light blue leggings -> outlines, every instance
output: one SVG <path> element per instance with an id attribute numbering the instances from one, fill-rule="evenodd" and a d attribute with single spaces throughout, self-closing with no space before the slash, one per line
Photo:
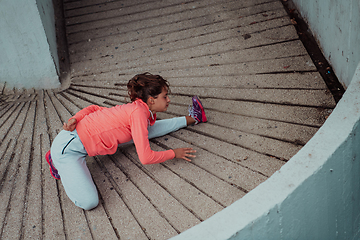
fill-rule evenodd
<path id="1" fill-rule="evenodd" d="M 76 131 L 71 132 L 63 130 L 56 137 L 51 147 L 51 155 L 54 165 L 57 169 L 66 193 L 70 199 L 77 206 L 86 210 L 89 210 L 96 207 L 99 201 L 97 190 L 93 181 L 85 160 L 87 153 Z M 148 137 L 149 139 L 162 136 L 187 126 L 186 119 L 185 117 L 178 117 L 176 118 L 160 120 L 156 121 L 154 125 L 149 127 L 148 131 L 149 131 Z"/>

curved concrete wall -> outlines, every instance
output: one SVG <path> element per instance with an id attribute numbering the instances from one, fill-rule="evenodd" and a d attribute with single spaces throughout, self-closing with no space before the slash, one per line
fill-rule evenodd
<path id="1" fill-rule="evenodd" d="M 318 40 L 324 54 L 333 67 L 335 73 L 344 86 L 349 87 L 331 115 L 311 140 L 286 164 L 265 182 L 226 209 L 216 214 L 202 223 L 173 238 L 173 240 L 212 239 L 360 239 L 360 128 L 359 124 L 360 112 L 360 4 L 359 0 L 293 0 L 302 16 L 307 22 L 313 34 Z"/>
<path id="2" fill-rule="evenodd" d="M 173 238 L 173 240 L 208 239 L 325 239 L 358 239 L 360 235 L 360 146 L 360 128 L 359 124 L 360 114 L 360 64 L 359 64 L 352 81 L 346 92 L 331 115 L 311 140 L 285 165 L 265 182 L 233 204 L 202 223 Z"/>
<path id="3" fill-rule="evenodd" d="M 55 29 L 55 14 L 52 0 L 36 0 L 36 2 L 41 20 L 47 39 L 49 50 L 51 55 L 53 59 L 53 63 L 55 63 L 55 67 L 58 73 L 59 71 L 59 60 L 57 50 L 56 30 Z"/>
<path id="4" fill-rule="evenodd" d="M 29 0 L 25 1 L 13 0 L 2 0 L 0 10 L 0 83 L 6 82 L 8 87 L 25 88 L 38 88 L 43 89 L 56 88 L 60 85 L 57 66 L 58 56 L 57 56 L 53 6 L 51 0 Z"/>
<path id="5" fill-rule="evenodd" d="M 360 0 L 293 0 L 302 17 L 306 20 L 314 36 L 317 38 L 318 42 L 322 49 L 324 55 L 331 64 L 335 73 L 342 84 L 347 87 L 349 85 L 357 65 L 360 60 L 360 32 L 359 28 L 360 20 Z"/>

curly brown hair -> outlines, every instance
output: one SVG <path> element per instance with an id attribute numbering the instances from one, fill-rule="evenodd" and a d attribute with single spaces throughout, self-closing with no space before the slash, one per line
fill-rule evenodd
<path id="1" fill-rule="evenodd" d="M 161 93 L 164 88 L 170 93 L 170 86 L 167 80 L 163 79 L 160 75 L 153 75 L 150 73 L 146 72 L 141 74 L 136 75 L 131 79 L 129 81 L 127 85 L 128 93 L 132 102 L 136 100 L 136 99 L 140 99 L 146 103 L 149 97 L 153 97 L 155 98 Z"/>

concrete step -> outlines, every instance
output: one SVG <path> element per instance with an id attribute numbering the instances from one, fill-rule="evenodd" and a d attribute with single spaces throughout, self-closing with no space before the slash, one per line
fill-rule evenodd
<path id="1" fill-rule="evenodd" d="M 69 45 L 69 47 L 72 53 L 80 52 L 90 48 L 93 50 L 100 47 L 115 43 L 121 49 L 126 49 L 130 50 L 136 46 L 142 46 L 146 47 L 149 44 L 164 44 L 178 41 L 182 39 L 193 38 L 211 34 L 211 38 L 221 38 L 221 34 L 217 36 L 211 33 L 230 31 L 233 31 L 235 36 L 253 33 L 266 30 L 266 22 L 269 21 L 276 22 L 289 25 L 289 20 L 280 4 L 274 8 L 267 4 L 265 10 L 262 8 L 256 9 L 251 12 L 254 16 L 245 17 L 238 15 L 235 17 L 228 17 L 224 20 L 207 23 L 202 23 L 203 17 L 196 18 L 186 21 L 182 21 L 176 24 L 178 25 L 170 24 L 165 26 L 140 29 L 136 31 L 129 31 L 123 34 L 105 34 L 106 38 L 94 37 L 96 38 L 88 38 L 78 43 L 74 42 Z M 284 19 L 280 18 L 281 21 L 276 21 L 278 16 L 284 16 Z M 165 27 L 170 28 L 166 31 L 162 30 Z M 186 44 L 191 44 L 192 41 L 187 41 Z M 278 15 L 274 15 L 278 12 Z"/>
<path id="2" fill-rule="evenodd" d="M 191 27 L 211 24 L 218 21 L 222 21 L 229 18 L 229 14 L 219 15 L 221 13 L 238 9 L 237 13 L 237 17 L 241 17 L 281 7 L 281 4 L 272 2 L 259 5 L 255 5 L 245 8 L 237 4 L 237 1 L 232 2 L 230 9 L 224 9 L 224 7 L 221 3 L 213 7 L 211 3 L 209 5 L 199 1 L 202 6 L 198 7 L 192 5 L 188 7 L 187 11 L 173 12 L 163 13 L 163 8 L 157 13 L 150 13 L 150 17 L 142 19 L 142 14 L 134 14 L 140 20 L 126 19 L 127 15 L 123 16 L 119 12 L 120 18 L 111 18 L 97 21 L 96 16 L 91 15 L 94 19 L 95 23 L 93 22 L 77 23 L 79 30 L 73 30 L 74 26 L 70 26 L 68 39 L 70 44 L 111 35 L 115 35 L 124 34 L 128 32 L 134 32 L 143 37 L 154 34 L 153 32 L 162 33 L 177 31 Z M 133 29 L 137 29 L 137 31 L 133 31 Z"/>

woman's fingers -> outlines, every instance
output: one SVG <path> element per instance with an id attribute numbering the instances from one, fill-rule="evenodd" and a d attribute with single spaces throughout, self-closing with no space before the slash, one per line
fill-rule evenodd
<path id="1" fill-rule="evenodd" d="M 67 123 L 65 122 L 64 121 L 63 128 L 64 130 L 69 131 L 74 131 L 76 127 L 77 123 L 76 119 L 72 118 L 74 119 L 70 119 Z"/>
<path id="2" fill-rule="evenodd" d="M 192 158 L 196 157 L 196 155 L 188 154 L 184 155 L 187 157 L 192 157 Z"/>
<path id="3" fill-rule="evenodd" d="M 189 153 L 192 152 L 196 152 L 196 150 L 194 150 L 191 148 L 184 148 L 184 151 L 188 153 L 189 151 Z"/>
<path id="4" fill-rule="evenodd" d="M 177 149 L 174 149 L 176 159 L 177 158 L 183 159 L 190 162 L 191 160 L 188 158 L 193 158 L 197 156 L 193 154 L 191 154 L 196 152 L 196 150 L 194 150 L 191 148 L 181 148 Z"/>
<path id="5" fill-rule="evenodd" d="M 66 123 L 63 124 L 63 129 L 67 131 L 73 131 L 75 129 L 75 125 L 71 124 L 73 125 L 70 125 Z"/>
<path id="6" fill-rule="evenodd" d="M 193 158 L 197 156 L 196 155 L 190 154 L 188 153 L 194 153 L 197 151 L 192 149 L 192 148 L 186 148 L 185 151 L 185 156 L 182 158 L 185 160 L 191 162 L 191 158 L 190 160 L 189 157 Z"/>

